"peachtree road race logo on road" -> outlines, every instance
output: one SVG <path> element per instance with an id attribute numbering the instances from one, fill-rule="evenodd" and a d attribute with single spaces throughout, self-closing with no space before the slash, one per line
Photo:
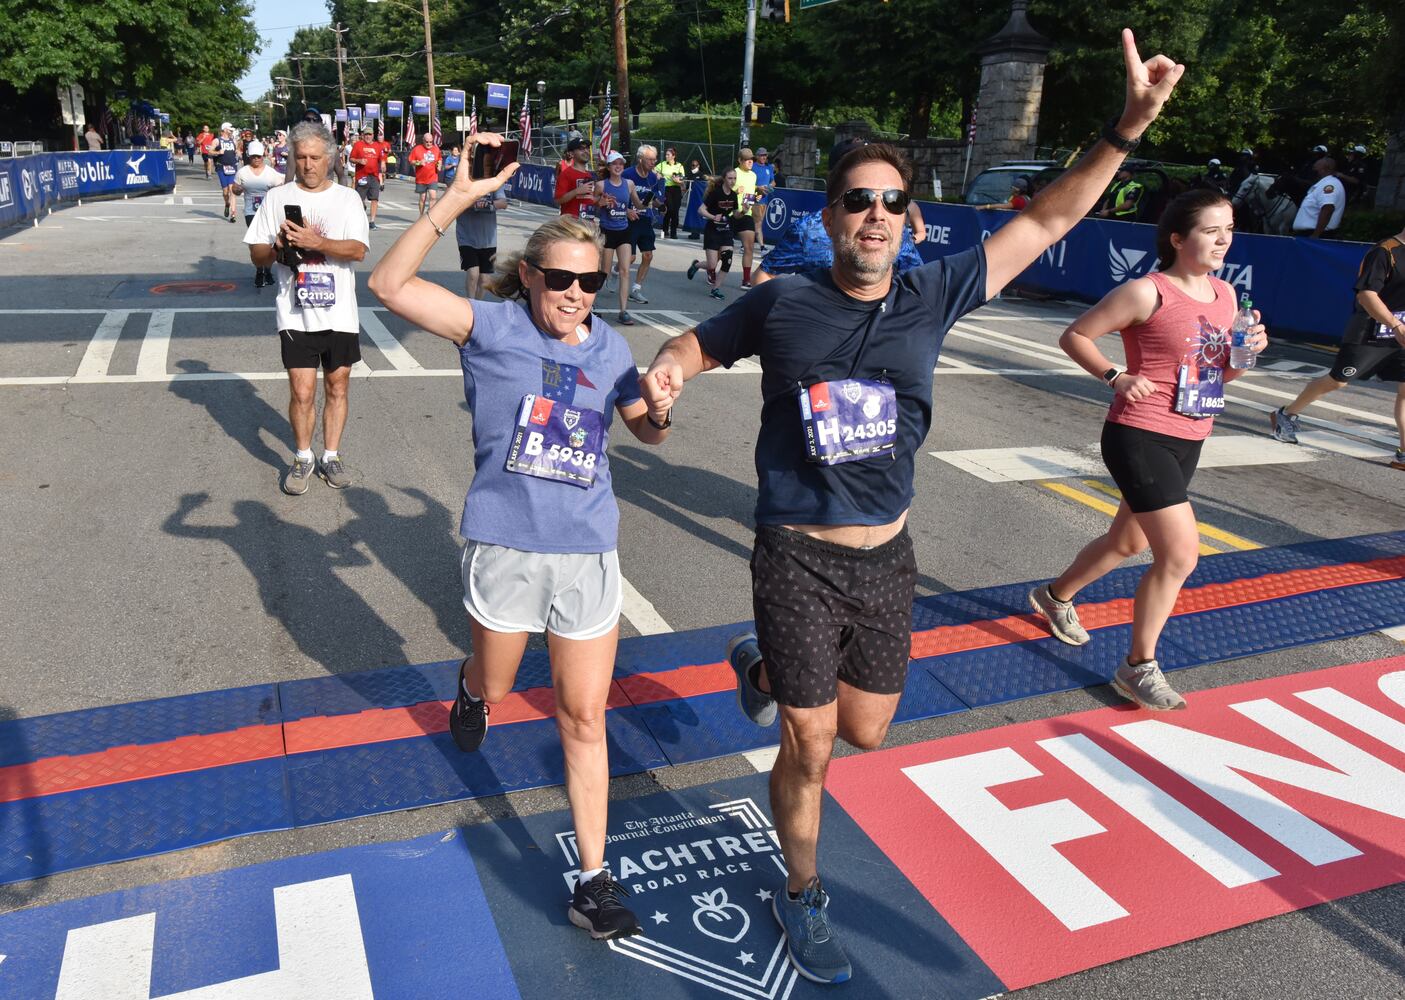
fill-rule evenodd
<path id="1" fill-rule="evenodd" d="M 126 163 L 129 173 L 126 179 L 127 185 L 147 184 L 151 183 L 149 179 L 145 174 L 141 173 L 141 167 L 142 163 L 148 154 L 142 154 L 141 156 L 127 159 Z"/>
<path id="2" fill-rule="evenodd" d="M 773 893 L 784 883 L 785 871 L 777 835 L 768 817 L 751 797 L 711 804 L 706 813 L 683 812 L 627 822 L 624 832 L 607 837 L 607 859 L 616 877 L 632 894 L 630 904 L 645 929 L 642 935 L 609 941 L 610 947 L 621 954 L 731 996 L 773 998 L 789 994 L 797 975 L 787 959 L 783 937 L 770 911 Z M 557 839 L 568 868 L 562 873 L 568 887 L 573 889 L 580 865 L 574 833 L 559 833 Z"/>
<path id="3" fill-rule="evenodd" d="M 780 229 L 784 227 L 789 214 L 787 205 L 782 198 L 773 196 L 767 207 L 767 224 L 776 229 Z"/>

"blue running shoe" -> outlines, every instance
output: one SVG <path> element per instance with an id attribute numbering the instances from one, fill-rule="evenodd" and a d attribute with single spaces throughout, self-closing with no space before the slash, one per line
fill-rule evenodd
<path id="1" fill-rule="evenodd" d="M 737 699 L 739 707 L 745 716 L 759 726 L 766 728 L 772 726 L 776 721 L 778 713 L 777 705 L 772 697 L 758 688 L 752 678 L 753 669 L 763 660 L 755 634 L 748 632 L 733 637 L 728 643 L 728 660 L 737 677 Z"/>
<path id="2" fill-rule="evenodd" d="M 843 983 L 851 978 L 852 968 L 842 947 L 836 939 L 826 913 L 830 899 L 816 876 L 806 886 L 797 900 L 790 900 L 784 880 L 772 900 L 773 914 L 785 933 L 790 961 L 803 977 L 818 983 Z"/>

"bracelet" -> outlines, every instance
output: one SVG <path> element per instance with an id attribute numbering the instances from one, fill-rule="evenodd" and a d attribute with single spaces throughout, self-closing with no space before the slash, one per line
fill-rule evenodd
<path id="1" fill-rule="evenodd" d="M 651 413 L 646 410 L 646 419 L 651 426 L 658 430 L 668 430 L 671 426 L 671 408 L 666 413 L 664 421 L 662 423 L 655 421 Z"/>
<path id="2" fill-rule="evenodd" d="M 446 230 L 437 225 L 428 211 L 426 211 L 424 218 L 429 221 L 431 226 L 437 234 L 437 238 L 445 235 Z"/>
<path id="3" fill-rule="evenodd" d="M 1130 139 L 1123 136 L 1115 129 L 1119 122 L 1118 117 L 1114 117 L 1105 124 L 1100 134 L 1100 138 L 1124 153 L 1129 154 L 1135 151 L 1141 140 L 1140 136 Z"/>

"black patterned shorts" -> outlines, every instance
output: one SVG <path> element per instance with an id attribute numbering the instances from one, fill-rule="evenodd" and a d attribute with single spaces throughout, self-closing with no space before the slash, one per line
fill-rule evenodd
<path id="1" fill-rule="evenodd" d="M 913 600 L 917 575 L 914 550 L 906 529 L 884 544 L 870 549 L 856 549 L 827 542 L 776 526 L 760 526 L 752 555 L 753 603 L 758 638 L 773 696 L 779 703 L 799 708 L 820 707 L 836 700 L 839 680 L 868 693 L 895 694 L 903 691 L 910 654 Z"/>

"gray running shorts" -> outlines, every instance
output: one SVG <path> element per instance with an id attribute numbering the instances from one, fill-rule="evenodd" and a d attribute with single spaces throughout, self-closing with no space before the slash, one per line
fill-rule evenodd
<path id="1" fill-rule="evenodd" d="M 564 639 L 585 640 L 603 636 L 617 624 L 622 604 L 622 586 L 617 553 L 535 553 L 471 540 L 466 543 L 461 558 L 464 604 L 469 614 L 484 627 L 497 632 L 549 632 Z"/>

